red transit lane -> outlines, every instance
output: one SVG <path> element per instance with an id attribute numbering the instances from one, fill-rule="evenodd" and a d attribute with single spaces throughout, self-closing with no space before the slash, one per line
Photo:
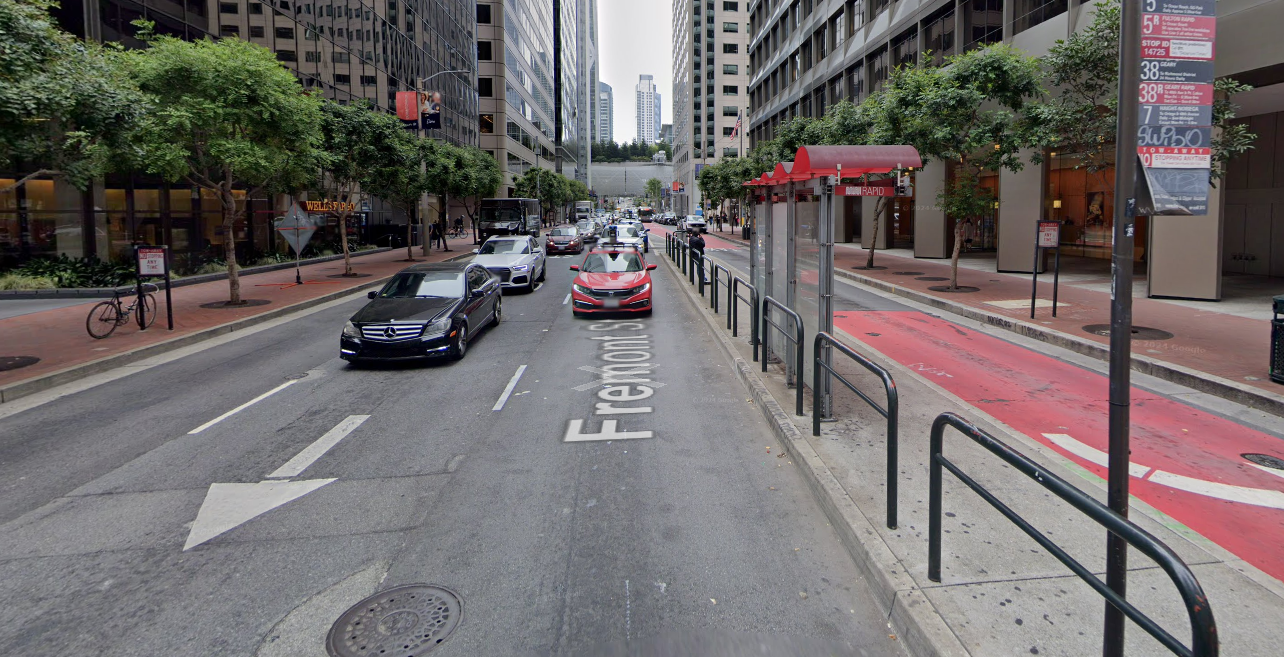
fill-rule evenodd
<path id="1" fill-rule="evenodd" d="M 835 325 L 1011 427 L 1052 448 L 1103 478 L 1108 438 L 1108 379 L 1104 376 L 921 312 L 836 312 Z M 1284 577 L 1284 471 L 1268 470 L 1249 463 L 1240 454 L 1255 453 L 1284 458 L 1284 443 L 1281 439 L 1135 387 L 1132 391 L 1132 494 L 1189 527 L 1279 580 Z"/>
<path id="2" fill-rule="evenodd" d="M 717 250 L 743 248 L 743 245 L 723 239 L 718 237 L 716 232 L 712 232 L 703 234 L 706 244 L 706 250 Z M 663 240 L 665 235 L 673 232 L 677 228 L 662 225 L 655 223 L 646 224 L 646 226 L 658 240 Z M 652 246 L 657 245 L 654 241 Z M 661 248 L 664 245 L 660 243 Z"/>

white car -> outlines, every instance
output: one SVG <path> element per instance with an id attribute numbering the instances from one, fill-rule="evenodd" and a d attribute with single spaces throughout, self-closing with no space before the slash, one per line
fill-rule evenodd
<path id="1" fill-rule="evenodd" d="M 533 237 L 525 235 L 491 237 L 476 251 L 474 262 L 481 265 L 498 278 L 502 287 L 509 288 L 522 287 L 531 293 L 535 290 L 536 283 L 544 280 L 546 272 L 546 260 L 544 251 Z"/>
<path id="2" fill-rule="evenodd" d="M 631 245 L 644 252 L 649 252 L 649 244 L 648 231 L 639 224 L 622 220 L 620 223 L 606 227 L 602 243 L 607 244 L 613 243 Z"/>
<path id="3" fill-rule="evenodd" d="M 705 232 L 707 225 L 704 217 L 700 215 L 687 215 L 682 224 L 682 228 L 691 231 L 698 230 L 701 232 Z"/>

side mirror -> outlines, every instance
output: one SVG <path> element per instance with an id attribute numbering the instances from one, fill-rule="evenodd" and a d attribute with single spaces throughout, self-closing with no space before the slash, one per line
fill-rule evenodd
<path id="1" fill-rule="evenodd" d="M 647 264 L 646 267 L 647 270 L 653 270 L 657 269 L 658 265 L 656 264 Z"/>
<path id="2" fill-rule="evenodd" d="M 478 254 L 480 253 L 480 249 L 473 249 L 472 252 L 474 254 Z"/>
<path id="3" fill-rule="evenodd" d="M 370 291 L 366 294 L 368 299 L 373 299 L 377 298 L 377 291 Z"/>
<path id="4" fill-rule="evenodd" d="M 569 269 L 572 271 L 579 271 L 580 269 L 579 265 L 570 265 Z"/>

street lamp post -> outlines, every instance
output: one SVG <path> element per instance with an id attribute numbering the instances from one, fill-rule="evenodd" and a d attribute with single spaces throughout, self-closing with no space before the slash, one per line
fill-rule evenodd
<path id="1" fill-rule="evenodd" d="M 449 74 L 471 73 L 471 71 L 466 69 L 458 69 L 454 70 L 441 71 L 416 81 L 416 93 L 422 93 L 423 92 L 427 82 L 438 76 Z M 429 255 L 431 242 L 425 221 L 422 213 L 420 213 L 420 219 L 419 223 L 423 242 L 421 249 L 424 256 Z M 441 212 L 446 212 L 446 199 L 443 195 Z M 423 132 L 422 119 L 422 114 L 419 128 L 419 132 Z"/>

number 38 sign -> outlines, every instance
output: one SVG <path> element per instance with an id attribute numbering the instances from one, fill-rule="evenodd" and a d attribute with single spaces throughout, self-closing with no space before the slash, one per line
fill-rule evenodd
<path id="1" fill-rule="evenodd" d="M 1213 67 L 1216 0 L 1143 0 L 1143 10 L 1137 151 L 1145 175 L 1139 201 L 1139 214 L 1207 215 L 1211 163 L 1211 133 L 1214 71 Z"/>

